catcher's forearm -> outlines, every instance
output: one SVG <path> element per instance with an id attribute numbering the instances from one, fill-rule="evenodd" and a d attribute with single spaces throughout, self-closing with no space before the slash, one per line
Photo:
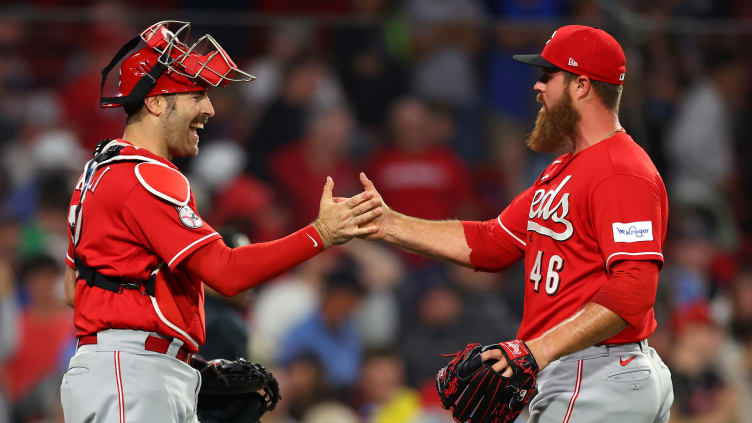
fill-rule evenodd
<path id="1" fill-rule="evenodd" d="M 541 370 L 551 362 L 565 355 L 575 352 L 603 341 L 618 333 L 627 326 L 626 322 L 617 314 L 597 303 L 587 303 L 582 309 L 541 336 L 532 340 L 525 340 L 538 363 Z"/>
<path id="2" fill-rule="evenodd" d="M 267 281 L 316 255 L 324 249 L 321 239 L 315 229 L 310 225 L 279 240 L 247 245 L 231 249 L 219 240 L 204 245 L 187 258 L 185 265 L 188 272 L 199 277 L 203 282 L 224 296 L 234 296 L 259 284 Z"/>
<path id="3" fill-rule="evenodd" d="M 470 256 L 471 250 L 466 240 L 462 223 L 457 220 L 428 220 L 415 218 L 392 211 L 393 216 L 385 227 L 385 241 L 402 248 L 431 258 L 447 261 L 466 266 L 471 268 Z"/>

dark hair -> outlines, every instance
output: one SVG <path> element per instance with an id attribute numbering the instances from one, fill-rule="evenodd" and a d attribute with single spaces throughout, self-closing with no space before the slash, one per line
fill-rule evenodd
<path id="1" fill-rule="evenodd" d="M 618 113 L 623 87 L 622 85 L 618 85 L 596 80 L 591 78 L 591 84 L 596 94 L 607 108 L 612 110 Z M 574 81 L 579 75 L 567 71 L 563 71 L 565 74 L 565 82 L 568 83 Z"/>
<path id="2" fill-rule="evenodd" d="M 336 268 L 329 272 L 326 276 L 324 289 L 325 293 L 330 293 L 336 291 L 344 291 L 349 292 L 357 296 L 361 296 L 365 294 L 366 290 L 362 283 L 361 279 L 358 272 L 357 265 L 354 260 L 348 257 L 342 257 Z"/>

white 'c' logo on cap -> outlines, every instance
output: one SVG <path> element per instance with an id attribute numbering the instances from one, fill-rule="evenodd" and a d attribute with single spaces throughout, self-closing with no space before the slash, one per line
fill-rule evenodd
<path id="1" fill-rule="evenodd" d="M 625 73 L 621 73 L 619 76 L 619 80 L 622 81 L 623 81 L 625 77 Z"/>
<path id="2" fill-rule="evenodd" d="M 547 45 L 555 35 L 557 31 L 554 31 L 549 39 L 546 43 Z"/>

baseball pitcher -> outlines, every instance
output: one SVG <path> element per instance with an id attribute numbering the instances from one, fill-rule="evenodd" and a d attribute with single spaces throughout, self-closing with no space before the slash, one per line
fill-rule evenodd
<path id="1" fill-rule="evenodd" d="M 531 422 L 615 422 L 648 423 L 668 421 L 673 395 L 669 370 L 646 341 L 656 327 L 653 309 L 666 232 L 668 213 L 666 189 L 649 156 L 629 136 L 618 121 L 618 108 L 627 66 L 620 43 L 602 29 L 573 25 L 557 29 L 539 54 L 514 56 L 517 61 L 541 68 L 542 76 L 534 85 L 541 108 L 527 143 L 533 151 L 562 153 L 540 175 L 532 186 L 518 195 L 498 217 L 487 221 L 427 221 L 405 216 L 383 205 L 383 214 L 370 224 L 378 230 L 365 238 L 383 240 L 415 252 L 484 271 L 499 271 L 520 259 L 524 260 L 525 289 L 524 312 L 518 339 L 485 346 L 471 344 L 454 355 L 454 359 L 437 373 L 436 384 L 441 401 L 458 422 L 512 422 L 529 403 Z M 363 188 L 381 198 L 370 180 L 361 173 Z"/>

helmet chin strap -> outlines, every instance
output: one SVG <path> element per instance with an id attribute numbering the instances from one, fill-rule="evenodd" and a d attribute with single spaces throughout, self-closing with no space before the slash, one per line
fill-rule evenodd
<path id="1" fill-rule="evenodd" d="M 142 39 L 139 35 L 124 44 L 112 59 L 108 65 L 102 69 L 102 80 L 100 88 L 100 107 L 106 107 L 109 105 L 121 105 L 129 115 L 137 111 L 141 108 L 143 101 L 155 85 L 157 80 L 164 72 L 167 68 L 160 60 L 154 65 L 150 71 L 142 76 L 132 90 L 127 96 L 113 97 L 103 97 L 103 90 L 109 73 L 116 64 L 139 44 Z M 163 56 L 168 52 L 164 52 Z"/>

